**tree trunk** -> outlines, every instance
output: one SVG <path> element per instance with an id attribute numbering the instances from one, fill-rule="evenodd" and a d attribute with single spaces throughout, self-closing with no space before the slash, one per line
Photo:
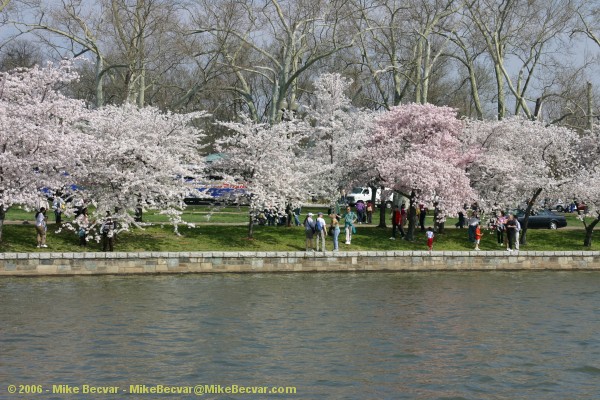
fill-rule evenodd
<path id="1" fill-rule="evenodd" d="M 542 188 L 538 188 L 535 192 L 531 199 L 528 201 L 524 219 L 523 224 L 521 224 L 521 233 L 519 242 L 523 245 L 527 245 L 526 241 L 527 227 L 531 211 L 538 197 L 542 191 Z"/>
<path id="2" fill-rule="evenodd" d="M 495 69 L 497 96 L 497 116 L 498 120 L 504 119 L 506 111 L 504 85 L 502 72 L 498 63 L 496 61 L 495 65 Z"/>
<path id="3" fill-rule="evenodd" d="M 591 82 L 587 82 L 587 129 L 591 132 L 593 129 L 594 116 L 593 113 L 593 99 L 592 84 Z"/>
<path id="4" fill-rule="evenodd" d="M 2 243 L 3 233 L 3 226 L 5 218 L 6 212 L 7 211 L 4 207 L 4 205 L 0 205 L 0 243 Z"/>
<path id="5" fill-rule="evenodd" d="M 96 96 L 95 103 L 96 108 L 101 108 L 104 104 L 104 100 L 103 85 L 102 81 L 104 64 L 103 65 L 103 60 L 98 54 L 96 58 L 95 83 L 95 92 Z"/>
<path id="6" fill-rule="evenodd" d="M 417 225 L 416 210 L 415 194 L 413 190 L 409 199 L 408 223 L 408 228 L 406 234 L 406 241 L 414 241 L 415 237 L 414 233 Z"/>
<path id="7" fill-rule="evenodd" d="M 593 231 L 595 227 L 600 221 L 600 213 L 599 213 L 595 220 L 590 224 L 585 226 L 586 236 L 585 234 L 584 245 L 586 247 L 591 247 L 592 245 L 592 239 Z"/>
<path id="8" fill-rule="evenodd" d="M 381 193 L 382 197 L 381 198 L 381 202 L 379 206 L 380 208 L 380 221 L 378 227 L 379 228 L 386 228 L 386 221 L 385 223 L 386 217 L 386 210 L 387 210 L 386 206 L 386 202 L 384 198 L 383 197 L 384 186 L 381 186 Z"/>

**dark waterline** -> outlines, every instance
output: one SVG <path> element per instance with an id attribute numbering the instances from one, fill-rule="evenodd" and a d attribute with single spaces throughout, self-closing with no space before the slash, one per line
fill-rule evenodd
<path id="1" fill-rule="evenodd" d="M 8 384 L 60 384 L 128 387 L 132 384 L 286 386 L 297 387 L 296 396 L 206 395 L 201 398 L 388 399 L 597 399 L 600 395 L 600 272 L 467 272 L 463 273 L 273 274 L 42 278 L 34 279 L 0 278 L 0 398 L 63 398 L 67 396 L 10 396 L 7 391 Z M 139 398 L 182 398 L 186 397 L 144 395 Z M 104 395 L 80 398 L 124 398 Z"/>

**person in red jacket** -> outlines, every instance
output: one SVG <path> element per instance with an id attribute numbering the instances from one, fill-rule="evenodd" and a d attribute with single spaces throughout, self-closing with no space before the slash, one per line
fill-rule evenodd
<path id="1" fill-rule="evenodd" d="M 399 228 L 400 230 L 401 236 L 404 237 L 404 233 L 401 226 L 402 218 L 401 211 L 399 210 L 397 205 L 393 205 L 392 218 L 392 225 L 393 229 L 392 233 L 392 237 L 390 237 L 390 240 L 396 240 L 396 232 Z"/>
<path id="2" fill-rule="evenodd" d="M 478 251 L 480 250 L 479 246 L 481 238 L 483 234 L 482 233 L 481 228 L 479 223 L 477 223 L 475 230 L 475 250 Z"/>

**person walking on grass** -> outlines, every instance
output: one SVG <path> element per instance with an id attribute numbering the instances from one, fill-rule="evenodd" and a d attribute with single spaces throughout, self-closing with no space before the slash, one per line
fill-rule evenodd
<path id="1" fill-rule="evenodd" d="M 35 224 L 37 235 L 37 248 L 47 248 L 46 241 L 47 222 L 46 209 L 45 207 L 41 207 L 35 216 L 36 221 Z"/>
<path id="2" fill-rule="evenodd" d="M 326 252 L 325 243 L 325 238 L 327 235 L 327 228 L 326 223 L 323 217 L 323 213 L 319 211 L 318 216 L 315 224 L 316 242 L 316 251 L 318 252 L 320 247 L 322 252 Z"/>
<path id="3" fill-rule="evenodd" d="M 475 250 L 478 251 L 480 250 L 479 246 L 481 238 L 483 234 L 481 230 L 481 227 L 479 222 L 476 226 L 475 231 Z"/>
<path id="4" fill-rule="evenodd" d="M 315 229 L 315 223 L 313 219 L 313 214 L 309 212 L 304 220 L 303 225 L 305 229 L 306 241 L 306 250 L 307 252 L 313 250 L 313 240 Z"/>
<path id="5" fill-rule="evenodd" d="M 429 227 L 426 232 L 427 242 L 428 249 L 431 254 L 433 247 L 434 234 L 434 231 L 432 227 Z"/>
<path id="6" fill-rule="evenodd" d="M 348 206 L 345 213 L 342 217 L 344 221 L 346 240 L 345 244 L 349 245 L 351 244 L 352 234 L 355 233 L 355 228 L 354 224 L 356 223 L 357 219 L 357 215 L 352 211 L 350 206 Z"/>

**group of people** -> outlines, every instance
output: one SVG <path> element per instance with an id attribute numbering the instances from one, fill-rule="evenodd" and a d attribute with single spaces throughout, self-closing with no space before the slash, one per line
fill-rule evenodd
<path id="1" fill-rule="evenodd" d="M 343 222 L 345 233 L 345 244 L 350 246 L 352 238 L 352 234 L 356 232 L 355 224 L 359 221 L 358 213 L 353 212 L 351 207 L 347 207 L 345 213 L 341 216 L 335 213 L 331 213 L 329 217 L 331 221 L 329 227 L 324 218 L 324 214 L 319 212 L 316 219 L 313 219 L 314 214 L 309 212 L 303 222 L 305 230 L 306 242 L 306 251 L 326 251 L 325 240 L 326 236 L 331 235 L 333 240 L 333 251 L 339 251 L 339 246 L 340 222 Z M 316 235 L 316 247 L 312 245 Z"/>
<path id="2" fill-rule="evenodd" d="M 100 227 L 100 232 L 102 240 L 102 251 L 114 251 L 114 244 L 117 227 L 116 221 L 112 218 L 111 213 L 107 211 L 106 215 L 102 220 Z M 86 248 L 88 241 L 88 234 L 95 223 L 91 223 L 89 219 L 87 207 L 82 207 L 77 209 L 73 219 L 74 223 L 78 228 L 77 233 L 79 240 L 79 245 Z M 37 248 L 48 248 L 46 241 L 48 227 L 47 207 L 43 204 L 35 214 L 35 225 L 37 237 Z M 54 199 L 53 203 L 53 207 L 56 219 L 56 224 L 59 225 L 62 223 L 62 214 L 64 210 L 64 202 L 61 203 L 62 199 L 58 200 Z"/>
<path id="3" fill-rule="evenodd" d="M 488 221 L 488 229 L 496 232 L 496 236 L 498 245 L 505 247 L 507 251 L 511 252 L 515 250 L 519 251 L 519 245 L 521 225 L 517 217 L 513 214 L 507 214 L 503 211 L 497 210 L 492 218 Z M 475 244 L 475 250 L 480 250 L 479 246 L 483 233 L 481 230 L 481 222 L 478 213 L 473 210 L 467 210 L 467 220 L 461 220 L 459 216 L 459 222 L 455 225 L 459 228 L 463 228 L 466 223 L 468 230 L 469 241 Z"/>

